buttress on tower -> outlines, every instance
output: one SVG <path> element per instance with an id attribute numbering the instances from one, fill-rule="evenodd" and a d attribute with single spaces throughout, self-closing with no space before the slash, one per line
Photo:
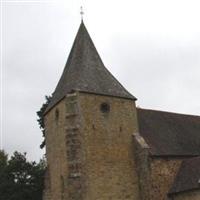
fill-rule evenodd
<path id="1" fill-rule="evenodd" d="M 132 133 L 137 131 L 137 123 L 135 102 L 136 98 L 129 93 L 112 75 L 105 67 L 91 39 L 83 22 L 82 21 L 62 75 L 54 92 L 50 103 L 45 113 L 46 149 L 48 167 L 46 175 L 44 196 L 44 200 L 121 200 L 128 199 L 135 200 L 139 199 L 138 179 L 135 167 L 132 139 Z"/>

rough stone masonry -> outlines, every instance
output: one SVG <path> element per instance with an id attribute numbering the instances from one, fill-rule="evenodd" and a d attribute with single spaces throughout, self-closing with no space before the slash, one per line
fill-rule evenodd
<path id="1" fill-rule="evenodd" d="M 200 200 L 200 117 L 159 111 L 136 108 L 136 98 L 127 91 L 112 75 L 105 67 L 82 21 L 67 62 L 62 75 L 54 92 L 51 101 L 46 110 L 45 115 L 45 134 L 46 145 L 47 167 L 45 179 L 44 200 L 187 200 Z"/>

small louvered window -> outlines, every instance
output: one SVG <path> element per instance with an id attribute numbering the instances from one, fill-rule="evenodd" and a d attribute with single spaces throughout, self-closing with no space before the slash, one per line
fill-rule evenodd
<path id="1" fill-rule="evenodd" d="M 60 110 L 56 109 L 55 114 L 55 118 L 56 124 L 58 124 L 59 116 L 59 111 Z"/>
<path id="2" fill-rule="evenodd" d="M 106 113 L 108 113 L 110 110 L 110 105 L 107 103 L 102 103 L 100 107 L 101 112 Z"/>

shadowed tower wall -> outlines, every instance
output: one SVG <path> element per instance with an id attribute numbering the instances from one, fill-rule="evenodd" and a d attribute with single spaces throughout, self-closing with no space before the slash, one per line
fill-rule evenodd
<path id="1" fill-rule="evenodd" d="M 73 93 L 75 94 L 69 95 L 51 110 L 46 116 L 46 121 L 47 133 L 46 137 L 47 145 L 47 157 L 49 173 L 49 181 L 50 183 L 49 190 L 50 197 L 43 200 L 109 200 L 111 199 L 116 200 L 128 199 L 126 200 L 139 200 L 138 187 L 138 181 L 135 168 L 133 147 L 132 144 L 132 133 L 137 131 L 136 110 L 134 101 L 122 98 L 104 96 L 85 93 Z M 59 109 L 59 122 L 56 126 L 56 114 Z M 45 189 L 47 193 L 48 188 Z"/>

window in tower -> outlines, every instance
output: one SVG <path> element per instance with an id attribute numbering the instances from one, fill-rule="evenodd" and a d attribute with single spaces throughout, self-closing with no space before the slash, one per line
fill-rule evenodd
<path id="1" fill-rule="evenodd" d="M 56 108 L 55 115 L 56 124 L 58 124 L 59 116 L 59 110 L 57 109 Z"/>
<path id="2" fill-rule="evenodd" d="M 100 106 L 100 109 L 102 113 L 109 113 L 110 109 L 110 105 L 109 104 L 104 102 L 104 104 L 103 102 Z"/>
<path id="3" fill-rule="evenodd" d="M 61 199 L 64 200 L 64 196 L 65 188 L 64 179 L 62 175 L 61 178 Z"/>

